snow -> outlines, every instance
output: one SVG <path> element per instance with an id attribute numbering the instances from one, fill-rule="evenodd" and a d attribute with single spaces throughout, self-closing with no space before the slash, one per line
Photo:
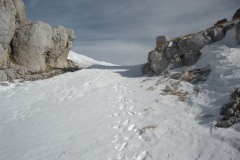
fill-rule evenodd
<path id="1" fill-rule="evenodd" d="M 72 51 L 70 51 L 68 57 L 69 60 L 73 60 L 72 61 L 81 65 L 84 67 L 88 67 L 92 65 L 98 65 L 111 66 L 115 64 L 108 63 L 101 61 L 97 61 L 95 60 L 80 54 L 78 54 Z"/>
<path id="2" fill-rule="evenodd" d="M 219 112 L 221 106 L 229 100 L 230 93 L 239 85 L 240 73 L 240 46 L 226 46 L 219 43 L 203 47 L 202 55 L 195 67 L 205 67 L 209 65 L 212 71 L 206 82 L 193 85 L 186 82 L 176 83 L 176 88 L 190 92 L 189 100 L 185 102 L 178 101 L 176 95 L 162 95 L 164 87 L 175 82 L 162 76 L 154 77 L 141 77 L 140 66 L 117 66 L 103 62 L 99 62 L 81 55 L 71 52 L 69 58 L 86 66 L 83 70 L 64 74 L 50 79 L 21 83 L 10 83 L 6 86 L 0 86 L 0 160 L 114 160 L 118 159 L 127 160 L 174 160 L 178 159 L 187 160 L 239 160 L 240 142 L 240 125 L 237 124 L 227 129 L 217 128 L 213 125 L 220 119 Z M 179 72 L 185 68 L 180 68 L 169 72 Z M 153 90 L 147 90 L 150 86 Z"/>

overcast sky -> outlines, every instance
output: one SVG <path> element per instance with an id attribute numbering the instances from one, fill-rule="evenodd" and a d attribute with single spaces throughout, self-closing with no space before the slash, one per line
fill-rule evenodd
<path id="1" fill-rule="evenodd" d="M 96 59 L 119 64 L 133 65 L 143 63 L 147 61 L 147 55 L 155 46 L 155 38 L 159 35 L 167 35 L 172 38 L 189 33 L 193 33 L 208 28 L 218 20 L 225 18 L 231 19 L 232 16 L 237 9 L 240 8 L 240 0 L 24 0 L 26 7 L 28 17 L 33 21 L 41 20 L 55 26 L 61 25 L 73 29 L 77 37 L 75 41 L 72 50 Z"/>

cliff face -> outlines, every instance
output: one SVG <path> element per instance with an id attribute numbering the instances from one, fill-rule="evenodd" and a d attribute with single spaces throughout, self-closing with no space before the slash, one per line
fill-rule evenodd
<path id="1" fill-rule="evenodd" d="M 59 27 L 52 27 L 46 23 L 40 22 L 32 22 L 28 20 L 26 16 L 24 4 L 22 0 L 0 0 L 0 69 L 0 81 L 12 80 L 16 78 L 21 78 L 30 80 L 33 79 L 45 78 L 49 77 L 49 72 L 51 72 L 51 75 L 56 74 L 63 73 L 59 69 L 65 69 L 71 66 L 78 67 L 67 61 L 68 53 L 72 46 L 72 42 L 75 38 L 74 31 L 65 28 L 61 26 Z"/>
<path id="2" fill-rule="evenodd" d="M 142 71 L 145 74 L 153 74 L 158 75 L 168 68 L 170 69 L 184 66 L 188 66 L 192 65 L 197 62 L 201 54 L 200 51 L 204 46 L 218 41 L 224 38 L 228 30 L 234 27 L 240 17 L 239 18 L 238 10 L 233 17 L 233 21 L 229 22 L 225 19 L 219 21 L 212 27 L 203 31 L 197 33 L 175 38 L 175 39 L 167 41 L 156 46 L 155 50 L 151 51 L 148 56 L 148 63 L 143 66 Z M 236 38 L 240 44 L 240 22 L 236 26 Z"/>

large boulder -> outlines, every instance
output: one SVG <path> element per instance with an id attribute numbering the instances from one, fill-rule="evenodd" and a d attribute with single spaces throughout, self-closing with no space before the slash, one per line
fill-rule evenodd
<path id="1" fill-rule="evenodd" d="M 53 46 L 51 46 L 51 51 L 47 54 L 46 61 L 46 65 L 47 65 L 54 68 L 66 68 L 68 64 L 67 61 L 68 54 L 70 50 L 72 47 L 72 42 L 75 38 L 75 34 L 74 34 L 73 30 L 67 29 L 61 26 L 60 27 L 52 28 L 52 42 Z"/>
<path id="2" fill-rule="evenodd" d="M 20 27 L 16 32 L 15 36 L 13 40 L 13 50 L 14 60 L 15 60 L 17 64 L 27 67 L 32 72 L 38 72 L 45 71 L 46 69 L 46 55 L 50 52 L 52 44 L 52 30 L 51 26 L 45 23 L 41 22 L 35 22 L 37 23 L 32 23 L 28 25 Z"/>
<path id="3" fill-rule="evenodd" d="M 240 9 L 238 9 L 235 13 L 232 18 L 232 20 L 240 19 Z"/>
<path id="4" fill-rule="evenodd" d="M 149 63 L 150 67 L 153 71 L 155 74 L 159 74 L 166 69 L 167 69 L 167 68 L 169 64 L 169 60 L 168 62 L 167 57 L 161 52 L 153 51 L 149 53 L 149 57 L 148 58 L 150 59 L 151 63 Z"/>
<path id="5" fill-rule="evenodd" d="M 32 72 L 42 72 L 47 71 L 48 67 L 55 68 L 63 68 L 67 67 L 67 58 L 69 51 L 72 46 L 72 42 L 75 37 L 73 31 L 62 27 L 53 28 L 49 25 L 45 23 L 38 21 L 38 22 L 23 26 L 18 29 L 13 40 L 13 55 L 14 59 L 18 64 L 26 67 Z"/>

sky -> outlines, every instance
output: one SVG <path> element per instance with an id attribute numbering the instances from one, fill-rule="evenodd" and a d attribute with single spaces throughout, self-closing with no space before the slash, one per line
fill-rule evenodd
<path id="1" fill-rule="evenodd" d="M 154 49 L 156 37 L 160 35 L 166 35 L 172 38 L 183 35 L 200 31 L 212 26 L 217 21 L 224 18 L 231 19 L 236 10 L 240 7 L 240 0 L 24 0 L 28 18 L 34 21 L 43 21 L 54 26 L 63 26 L 75 30 L 76 38 L 72 50 L 76 52 L 98 60 L 124 65 L 130 65 L 141 64 L 147 62 L 147 56 L 150 51 Z"/>

